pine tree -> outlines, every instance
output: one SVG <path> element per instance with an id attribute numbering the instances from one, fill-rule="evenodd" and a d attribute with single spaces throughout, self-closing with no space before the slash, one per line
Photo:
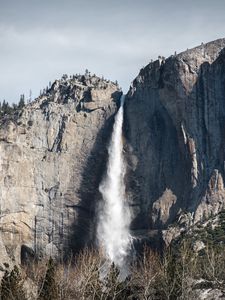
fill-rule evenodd
<path id="1" fill-rule="evenodd" d="M 2 105 L 2 115 L 8 114 L 10 112 L 10 108 L 8 102 L 7 103 L 4 99 Z"/>
<path id="2" fill-rule="evenodd" d="M 14 267 L 10 274 L 8 270 L 6 270 L 1 282 L 1 300 L 26 300 L 26 298 L 25 293 L 23 289 L 23 285 L 21 275 L 17 266 L 14 266 Z"/>
<path id="3" fill-rule="evenodd" d="M 40 300 L 55 300 L 59 299 L 58 292 L 58 288 L 55 279 L 55 265 L 53 260 L 50 256 L 47 266 L 47 269 L 43 285 L 41 289 L 40 294 L 38 298 Z"/>
<path id="4" fill-rule="evenodd" d="M 1 299 L 4 300 L 11 299 L 9 298 L 10 296 L 10 282 L 9 278 L 10 274 L 8 271 L 9 270 L 6 270 L 2 279 L 1 284 Z"/>
<path id="5" fill-rule="evenodd" d="M 124 300 L 128 298 L 131 294 L 131 292 L 128 286 L 128 281 L 127 279 L 123 281 L 119 278 L 120 272 L 118 268 L 116 267 L 114 263 L 112 263 L 107 278 L 106 278 L 104 295 L 105 299 L 109 300 L 113 299 L 117 299 Z"/>
<path id="6" fill-rule="evenodd" d="M 20 102 L 19 100 L 18 108 L 21 109 L 25 106 L 25 97 L 23 93 L 20 97 Z"/>
<path id="7" fill-rule="evenodd" d="M 0 117 L 3 115 L 2 104 L 0 101 Z"/>

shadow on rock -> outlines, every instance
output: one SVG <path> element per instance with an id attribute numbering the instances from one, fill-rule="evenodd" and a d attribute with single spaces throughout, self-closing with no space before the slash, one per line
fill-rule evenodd
<path id="1" fill-rule="evenodd" d="M 73 223 L 69 231 L 68 241 L 64 246 L 64 257 L 67 258 L 75 255 L 86 247 L 96 247 L 96 234 L 97 212 L 99 200 L 101 199 L 101 195 L 98 189 L 100 183 L 106 170 L 106 168 L 108 157 L 108 151 L 107 147 L 110 141 L 114 120 L 115 114 L 114 114 L 106 120 L 96 137 L 94 145 L 86 162 L 82 175 L 82 180 L 77 193 L 78 197 L 80 200 L 78 204 L 73 207 L 76 215 Z M 114 97 L 119 106 L 118 93 Z M 70 180 L 74 182 L 74 178 Z"/>

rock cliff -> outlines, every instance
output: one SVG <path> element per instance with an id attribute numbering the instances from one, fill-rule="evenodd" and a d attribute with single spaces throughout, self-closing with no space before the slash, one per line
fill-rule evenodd
<path id="1" fill-rule="evenodd" d="M 106 167 L 107 155 L 107 145 L 110 138 L 114 116 L 121 93 L 117 84 L 86 74 L 58 80 L 41 96 L 13 117 L 5 116 L 0 121 L 0 262 L 23 261 L 35 256 L 53 255 L 63 257 L 69 252 L 78 250 L 92 241 L 95 233 L 95 209 L 99 196 L 98 187 Z M 132 213 L 132 221 L 131 228 L 134 234 L 141 238 L 154 240 L 158 244 L 163 236 L 166 243 L 179 234 L 180 228 L 170 226 L 176 223 L 185 228 L 212 215 L 217 213 L 225 208 L 224 170 L 225 156 L 225 39 L 221 39 L 172 56 L 166 59 L 160 58 L 143 68 L 133 83 L 125 99 L 124 134 L 124 152 L 127 160 L 126 191 Z"/>
<path id="2" fill-rule="evenodd" d="M 74 76 L 69 79 L 65 76 L 60 80 L 55 81 L 51 87 L 41 96 L 33 102 L 25 106 L 16 119 L 7 117 L 1 120 L 0 136 L 0 239 L 1 263 L 13 260 L 19 262 L 35 255 L 42 256 L 47 254 L 64 256 L 68 251 L 78 249 L 91 241 L 94 228 L 92 214 L 93 216 L 98 187 L 107 158 L 107 144 L 121 92 L 117 84 L 87 74 L 83 76 Z"/>
<path id="3" fill-rule="evenodd" d="M 174 222 L 184 222 L 188 227 L 192 222 L 197 222 L 217 213 L 225 208 L 224 170 L 225 154 L 225 52 L 225 39 L 220 39 L 170 57 L 166 59 L 162 58 L 151 63 L 141 70 L 131 87 L 126 98 L 125 107 L 125 120 L 124 129 L 126 140 L 126 154 L 128 163 L 127 186 L 127 192 L 129 196 L 129 200 L 133 208 L 133 217 L 132 228 L 137 231 L 145 231 L 150 229 L 165 230 Z"/>

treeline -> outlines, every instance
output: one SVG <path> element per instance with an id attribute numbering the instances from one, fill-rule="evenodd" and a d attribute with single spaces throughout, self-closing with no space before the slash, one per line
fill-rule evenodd
<path id="1" fill-rule="evenodd" d="M 7 101 L 3 100 L 3 102 L 0 102 L 0 117 L 7 115 L 11 115 L 20 110 L 25 106 L 25 99 L 24 95 L 21 95 L 18 105 L 14 103 L 10 105 Z"/>
<path id="2" fill-rule="evenodd" d="M 1 284 L 1 291 L 0 299 L 7 300 L 17 299 L 18 300 L 34 299 L 43 300 L 60 300 L 64 299 L 71 300 L 77 299 L 82 300 L 123 300 L 127 299 L 136 300 L 149 300 L 200 299 L 201 293 L 208 291 L 223 292 L 225 289 L 225 251 L 224 246 L 210 247 L 206 247 L 197 252 L 193 251 L 192 245 L 187 242 L 184 242 L 180 245 L 179 252 L 175 253 L 171 249 L 167 249 L 162 256 L 146 248 L 141 258 L 132 264 L 130 270 L 130 275 L 125 281 L 121 282 L 119 278 L 119 273 L 116 267 L 112 265 L 107 276 L 100 280 L 102 272 L 102 264 L 103 260 L 97 251 L 91 250 L 86 250 L 76 257 L 74 263 L 60 264 L 56 264 L 51 258 L 46 262 L 33 263 L 26 267 L 21 267 L 21 273 L 16 266 L 11 272 L 6 271 Z M 209 299 L 217 299 L 217 296 L 215 296 Z"/>

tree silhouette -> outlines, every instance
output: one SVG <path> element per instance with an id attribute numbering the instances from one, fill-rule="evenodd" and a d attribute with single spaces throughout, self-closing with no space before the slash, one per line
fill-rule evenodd
<path id="1" fill-rule="evenodd" d="M 21 109 L 25 106 L 25 97 L 23 93 L 20 97 L 19 104 L 18 103 L 18 108 Z"/>
<path id="2" fill-rule="evenodd" d="M 59 299 L 58 287 L 57 286 L 55 279 L 55 264 L 52 258 L 53 257 L 50 257 L 47 265 L 47 269 L 44 281 L 38 299 L 41 300 L 55 300 Z"/>

